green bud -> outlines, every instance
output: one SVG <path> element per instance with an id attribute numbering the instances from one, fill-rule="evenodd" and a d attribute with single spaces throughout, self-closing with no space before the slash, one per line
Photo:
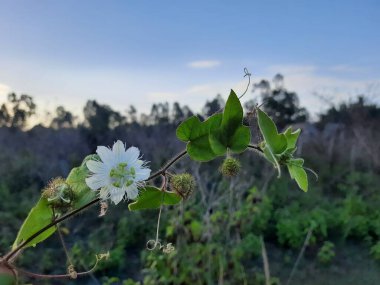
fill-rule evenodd
<path id="1" fill-rule="evenodd" d="M 70 186 L 66 183 L 64 179 L 60 177 L 59 177 L 50 181 L 48 185 L 45 188 L 42 193 L 42 197 L 46 198 L 50 204 L 58 208 L 64 208 L 70 205 L 73 199 L 73 192 Z"/>
<path id="2" fill-rule="evenodd" d="M 237 175 L 240 170 L 241 166 L 240 162 L 236 159 L 231 157 L 227 157 L 224 161 L 220 168 L 220 170 L 223 175 L 227 177 L 233 177 Z"/>
<path id="3" fill-rule="evenodd" d="M 195 186 L 195 180 L 191 174 L 187 173 L 183 173 L 183 174 L 174 175 L 174 176 L 170 178 L 170 188 L 184 199 L 188 199 L 190 197 L 194 190 Z"/>

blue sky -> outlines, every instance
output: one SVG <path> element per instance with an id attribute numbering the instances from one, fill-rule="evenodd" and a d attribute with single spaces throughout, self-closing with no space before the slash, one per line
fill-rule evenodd
<path id="1" fill-rule="evenodd" d="M 271 79 L 278 71 L 284 74 L 286 87 L 298 92 L 302 104 L 315 113 L 327 107 L 313 94 L 323 94 L 337 101 L 345 100 L 359 93 L 368 93 L 374 97 L 380 89 L 380 16 L 380 1 L 164 1 L 73 1 L 36 1 L 0 0 L 0 102 L 5 100 L 5 94 L 10 91 L 30 94 L 36 99 L 41 111 L 51 109 L 60 104 L 80 114 L 86 99 L 95 99 L 123 112 L 131 104 L 146 112 L 153 102 L 178 101 L 198 111 L 206 100 L 219 93 L 226 97 L 232 87 L 239 93 L 244 90 L 243 68 L 247 67 L 253 75 L 253 82 L 264 78 Z M 255 94 L 246 94 L 246 100 L 254 98 Z"/>

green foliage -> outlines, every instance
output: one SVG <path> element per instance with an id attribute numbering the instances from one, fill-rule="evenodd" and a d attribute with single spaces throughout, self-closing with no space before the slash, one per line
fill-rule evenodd
<path id="1" fill-rule="evenodd" d="M 89 160 L 99 160 L 99 155 L 92 155 L 88 155 L 82 162 L 81 166 L 73 168 L 67 177 L 66 182 L 71 188 L 74 193 L 75 199 L 74 197 L 74 201 L 73 208 L 75 209 L 79 208 L 86 204 L 92 200 L 96 197 L 96 192 L 91 190 L 86 184 L 85 180 L 89 175 L 89 171 L 85 163 Z"/>
<path id="2" fill-rule="evenodd" d="M 31 209 L 28 216 L 21 227 L 15 240 L 12 247 L 14 249 L 21 243 L 28 238 L 34 234 L 39 230 L 51 223 L 53 219 L 53 214 L 52 210 L 49 205 L 47 200 L 44 198 L 40 198 L 36 206 Z M 54 233 L 56 229 L 55 227 L 51 227 L 51 228 L 45 231 L 41 234 L 29 242 L 25 247 L 35 246 L 38 243 L 42 242 Z"/>
<path id="3" fill-rule="evenodd" d="M 330 264 L 335 256 L 335 247 L 333 243 L 329 241 L 325 241 L 322 246 L 319 250 L 317 255 L 317 259 L 320 263 L 325 265 Z"/>
<path id="4" fill-rule="evenodd" d="M 160 208 L 161 204 L 166 205 L 173 205 L 177 204 L 182 200 L 180 196 L 174 192 L 164 191 L 158 188 L 151 186 L 147 186 L 140 190 L 140 193 L 136 201 L 129 204 L 128 206 L 129 210 L 133 211 L 138 210 Z"/>
<path id="5" fill-rule="evenodd" d="M 380 261 L 380 241 L 379 241 L 373 245 L 370 250 L 371 255 L 372 255 L 375 260 Z"/>
<path id="6" fill-rule="evenodd" d="M 5 274 L 4 274 L 0 272 L 0 284 L 5 285 L 14 285 L 18 284 L 16 283 L 16 279 L 13 275 Z"/>
<path id="7" fill-rule="evenodd" d="M 227 101 L 223 114 L 215 114 L 209 117 L 206 121 L 202 122 L 195 116 L 191 117 L 183 122 L 179 125 L 176 132 L 178 139 L 187 142 L 187 150 L 190 157 L 195 160 L 200 161 L 208 161 L 226 153 L 227 149 L 238 153 L 244 151 L 248 146 L 250 139 L 250 129 L 242 124 L 243 116 L 243 110 L 240 101 L 234 91 L 231 90 L 231 92 Z"/>
<path id="8" fill-rule="evenodd" d="M 286 150 L 287 146 L 287 140 L 284 134 L 279 134 L 277 130 L 277 128 L 272 119 L 264 112 L 259 109 L 257 109 L 258 118 L 258 122 L 260 130 L 264 138 L 266 144 L 265 147 L 269 149 L 269 150 L 273 155 L 277 154 L 277 155 L 281 154 Z"/>
<path id="9" fill-rule="evenodd" d="M 330 220 L 329 213 L 321 208 L 317 207 L 311 210 L 304 211 L 301 207 L 299 203 L 295 202 L 287 207 L 277 210 L 275 214 L 276 224 L 276 232 L 279 243 L 285 246 L 288 246 L 292 248 L 297 249 L 301 247 L 309 230 L 312 229 L 312 235 L 309 244 L 314 244 L 317 239 L 322 239 L 328 236 L 328 224 Z"/>
<path id="10" fill-rule="evenodd" d="M 308 180 L 306 172 L 303 167 L 304 160 L 302 159 L 291 159 L 287 164 L 288 170 L 291 178 L 296 180 L 296 181 L 298 185 L 303 191 L 307 192 L 308 188 Z"/>
<path id="11" fill-rule="evenodd" d="M 231 90 L 230 94 L 225 106 L 221 123 L 220 127 L 216 129 L 211 130 L 210 137 L 210 141 L 211 147 L 214 152 L 219 155 L 224 155 L 228 149 L 234 152 L 239 153 L 245 150 L 250 142 L 250 131 L 248 127 L 242 125 L 243 117 L 243 109 L 241 105 L 240 101 L 235 92 Z"/>
<path id="12" fill-rule="evenodd" d="M 208 161 L 214 159 L 217 155 L 212 149 L 210 143 L 209 137 L 210 131 L 216 128 L 220 125 L 222 118 L 222 114 L 215 114 L 207 119 L 206 121 L 200 122 L 199 118 L 195 116 L 191 117 L 179 125 L 176 132 L 179 139 L 187 143 L 187 151 L 190 157 L 195 160 L 200 161 Z"/>
<path id="13" fill-rule="evenodd" d="M 308 178 L 306 172 L 303 167 L 304 160 L 300 158 L 293 158 L 293 154 L 296 149 L 296 145 L 300 132 L 300 128 L 293 133 L 291 128 L 289 128 L 283 133 L 279 133 L 275 124 L 271 118 L 266 113 L 259 109 L 257 109 L 259 127 L 265 141 L 261 144 L 264 154 L 268 161 L 274 164 L 278 171 L 280 178 L 281 172 L 281 164 L 287 165 L 288 170 L 292 179 L 295 179 L 300 189 L 307 192 L 308 188 Z"/>
<path id="14" fill-rule="evenodd" d="M 366 202 L 360 196 L 351 194 L 343 200 L 342 206 L 339 217 L 342 223 L 343 231 L 343 235 L 346 239 L 348 237 L 352 237 L 367 238 L 370 227 L 370 219 L 367 218 L 370 214 L 370 210 Z"/>

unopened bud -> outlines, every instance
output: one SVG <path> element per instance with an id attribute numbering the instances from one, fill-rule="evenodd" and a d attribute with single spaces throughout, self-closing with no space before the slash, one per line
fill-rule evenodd
<path id="1" fill-rule="evenodd" d="M 195 180 L 192 175 L 188 173 L 183 174 L 174 175 L 170 180 L 171 181 L 170 185 L 171 189 L 179 195 L 185 200 L 189 198 L 193 192 L 195 187 Z"/>
<path id="2" fill-rule="evenodd" d="M 71 204 L 73 198 L 73 194 L 72 190 L 68 184 L 67 184 L 63 178 L 59 177 L 50 181 L 46 188 L 44 189 L 42 193 L 42 197 L 46 198 L 50 204 L 55 206 L 56 207 L 65 207 Z"/>
<path id="3" fill-rule="evenodd" d="M 231 157 L 227 157 L 223 162 L 223 163 L 220 168 L 221 173 L 225 176 L 228 177 L 233 177 L 237 175 L 240 170 L 241 166 L 240 162 L 236 159 Z"/>

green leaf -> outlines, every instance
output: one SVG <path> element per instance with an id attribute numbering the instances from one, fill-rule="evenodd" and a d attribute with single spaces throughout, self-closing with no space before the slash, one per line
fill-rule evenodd
<path id="1" fill-rule="evenodd" d="M 96 198 L 96 192 L 90 189 L 86 184 L 85 180 L 89 175 L 89 171 L 85 163 L 89 160 L 99 160 L 99 156 L 94 154 L 86 157 L 80 166 L 72 169 L 67 178 L 66 183 L 70 186 L 73 191 L 75 196 L 73 205 L 74 209 L 80 208 L 82 206 L 86 204 L 92 200 Z"/>
<path id="2" fill-rule="evenodd" d="M 85 167 L 81 166 L 79 167 L 73 168 L 69 174 L 66 180 L 66 182 L 71 188 L 74 192 L 76 194 L 87 191 L 89 189 L 90 189 L 85 182 L 86 177 L 88 177 L 89 173 L 89 172 Z"/>
<path id="3" fill-rule="evenodd" d="M 161 191 L 161 189 L 151 186 L 147 186 L 142 189 L 136 201 L 129 204 L 128 207 L 130 211 L 140 210 L 145 209 L 153 209 L 160 208 L 161 204 L 166 205 L 174 205 L 179 203 L 182 199 L 180 196 L 173 192 L 165 191 Z"/>
<path id="4" fill-rule="evenodd" d="M 0 272 L 0 284 L 5 285 L 15 285 L 16 283 L 16 278 L 12 275 L 4 274 Z"/>
<path id="5" fill-rule="evenodd" d="M 243 114 L 243 109 L 239 100 L 236 94 L 232 89 L 231 91 L 227 101 L 224 109 L 221 127 L 223 131 L 226 135 L 229 138 L 233 136 L 238 128 L 243 125 L 242 124 Z"/>
<path id="6" fill-rule="evenodd" d="M 200 161 L 208 161 L 213 159 L 217 156 L 211 148 L 209 138 L 209 134 L 211 130 L 215 130 L 220 126 L 222 119 L 222 114 L 215 114 L 202 123 L 198 117 L 194 116 L 181 123 L 178 127 L 176 132 L 179 139 L 188 142 L 187 147 L 187 151 L 190 157 L 195 160 Z"/>
<path id="7" fill-rule="evenodd" d="M 296 144 L 299 136 L 301 132 L 301 129 L 297 129 L 296 131 L 292 132 L 292 128 L 290 126 L 289 129 L 288 127 L 284 133 L 285 136 L 287 141 L 287 149 L 290 150 L 291 150 L 296 148 Z"/>
<path id="8" fill-rule="evenodd" d="M 267 146 L 269 146 L 274 154 L 280 154 L 286 150 L 287 146 L 287 140 L 284 134 L 279 134 L 277 130 L 277 128 L 274 122 L 273 121 L 266 113 L 259 109 L 257 109 L 258 117 L 258 124 Z"/>
<path id="9" fill-rule="evenodd" d="M 290 159 L 287 165 L 291 178 L 296 180 L 296 181 L 298 185 L 303 191 L 307 192 L 308 190 L 308 180 L 306 172 L 303 167 L 304 160 L 300 158 L 296 159 Z"/>
<path id="10" fill-rule="evenodd" d="M 238 153 L 242 152 L 247 148 L 250 141 L 251 134 L 250 133 L 250 129 L 242 124 L 243 120 L 243 109 L 241 105 L 240 101 L 235 92 L 232 89 L 225 106 L 222 119 L 221 125 L 219 129 L 211 130 L 210 137 L 210 144 L 213 151 L 218 155 L 224 155 L 229 148 L 232 152 L 236 152 Z"/>
<path id="11" fill-rule="evenodd" d="M 242 125 L 243 117 L 243 109 L 239 99 L 232 89 L 225 106 L 223 114 L 215 114 L 203 122 L 200 122 L 199 118 L 195 116 L 191 117 L 179 125 L 176 132 L 177 137 L 183 141 L 188 142 L 187 149 L 189 155 L 192 159 L 200 161 L 208 161 L 213 159 L 217 156 L 224 155 L 228 149 L 234 152 L 242 152 L 247 148 L 250 141 L 250 129 Z"/>
<path id="12" fill-rule="evenodd" d="M 34 234 L 39 230 L 51 223 L 53 219 L 53 214 L 52 210 L 48 204 L 48 200 L 44 198 L 40 198 L 36 206 L 32 208 L 23 224 L 20 229 L 12 247 L 14 249 L 22 242 Z M 54 233 L 56 229 L 55 227 L 51 227 L 43 233 L 38 236 L 28 243 L 25 247 L 35 246 L 38 243 L 42 242 Z"/>
<path id="13" fill-rule="evenodd" d="M 15 285 L 17 284 L 16 279 L 12 270 L 5 266 L 0 264 L 0 284 L 3 285 Z"/>
<path id="14" fill-rule="evenodd" d="M 179 125 L 176 131 L 177 138 L 185 142 L 187 142 L 191 140 L 195 136 L 192 136 L 193 130 L 195 130 L 201 123 L 198 117 L 194 116 L 192 116 L 183 122 Z"/>
<path id="15" fill-rule="evenodd" d="M 235 132 L 232 136 L 229 141 L 228 147 L 229 147 L 231 151 L 238 153 L 243 152 L 248 146 L 250 142 L 251 137 L 251 133 L 249 128 L 246 126 L 241 125 L 237 128 Z"/>
<path id="16" fill-rule="evenodd" d="M 97 198 L 97 192 L 90 189 L 91 190 L 82 192 L 78 195 L 76 197 L 73 202 L 73 208 L 76 209 L 80 208 L 93 200 Z"/>

